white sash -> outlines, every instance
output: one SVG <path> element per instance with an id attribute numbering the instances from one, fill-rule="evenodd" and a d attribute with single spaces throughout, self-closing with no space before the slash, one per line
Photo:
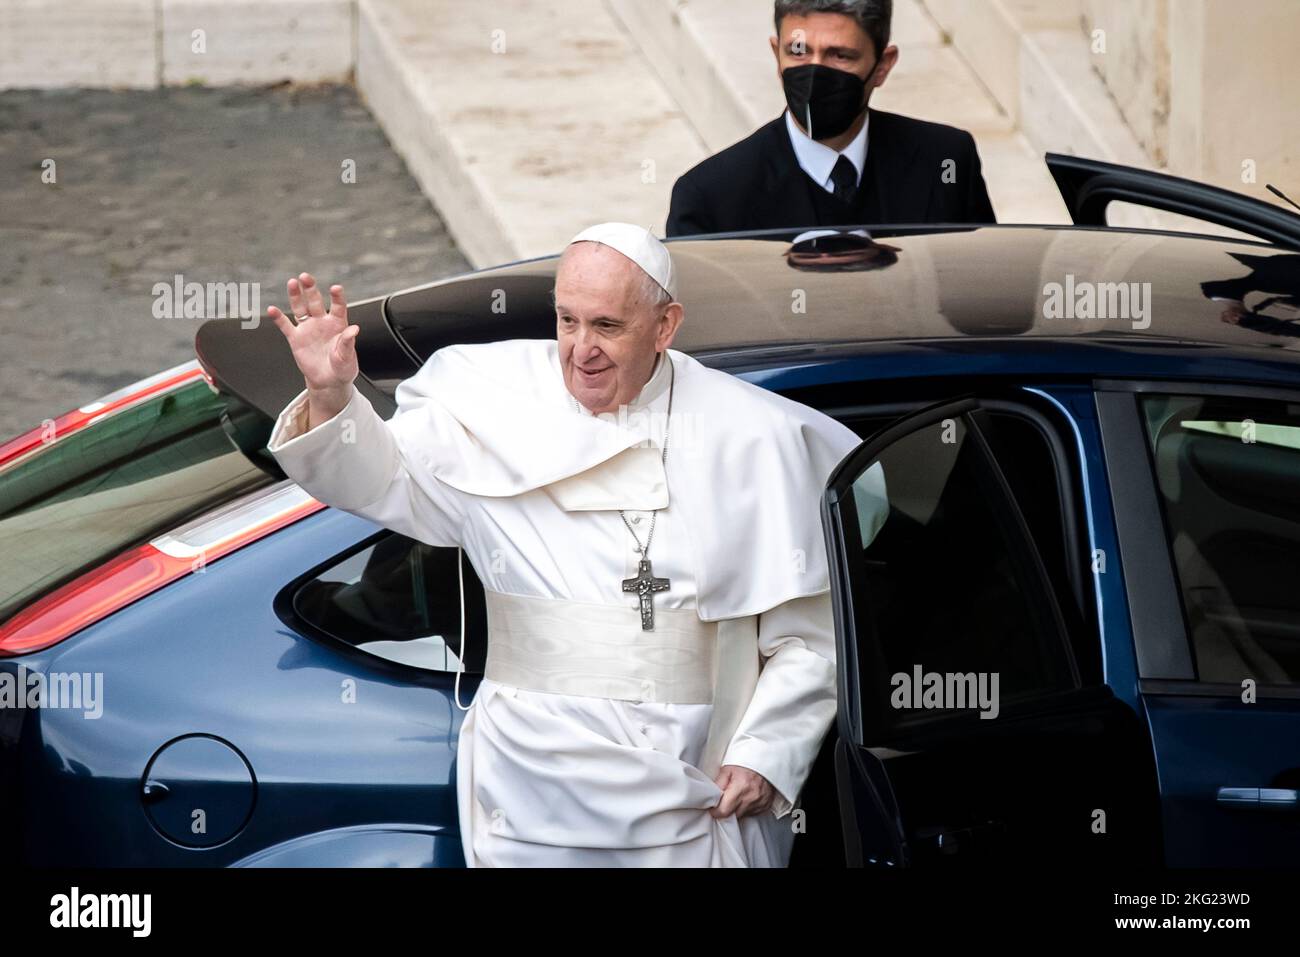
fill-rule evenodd
<path id="1" fill-rule="evenodd" d="M 484 588 L 488 620 L 488 649 L 484 677 L 500 683 L 532 691 L 665 703 L 712 703 L 714 708 L 699 768 L 713 777 L 720 771 L 720 762 L 752 696 L 761 665 L 757 647 L 757 616 L 706 622 L 700 619 L 695 608 L 655 608 L 655 629 L 643 631 L 638 610 L 628 606 L 514 595 Z"/>
<path id="2" fill-rule="evenodd" d="M 703 622 L 693 608 L 654 608 L 654 629 L 643 631 L 638 610 L 629 606 L 521 596 L 485 589 L 489 641 L 484 676 L 499 683 L 534 691 L 653 702 L 689 704 L 712 703 L 717 622 Z"/>

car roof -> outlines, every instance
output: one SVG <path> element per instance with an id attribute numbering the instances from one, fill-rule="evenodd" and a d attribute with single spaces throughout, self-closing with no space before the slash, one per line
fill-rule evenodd
<path id="1" fill-rule="evenodd" d="M 865 357 L 870 367 L 847 366 L 836 374 L 891 378 L 1018 373 L 1097 377 L 1179 377 L 1292 384 L 1300 372 L 1300 323 L 1272 317 L 1239 324 L 1224 321 L 1225 304 L 1211 295 L 1244 296 L 1250 308 L 1277 297 L 1293 308 L 1300 299 L 1300 253 L 1267 244 L 1169 232 L 1070 226 L 915 226 L 873 231 L 879 268 L 851 271 L 790 266 L 794 230 L 669 240 L 686 315 L 672 347 L 730 372 Z M 556 333 L 552 300 L 557 254 L 455 276 L 349 305 L 349 319 L 360 326 L 358 386 L 383 414 L 392 414 L 396 386 L 443 346 L 517 338 L 553 338 Z M 278 330 L 268 321 L 247 330 L 240 319 L 213 319 L 199 327 L 195 344 L 200 363 L 217 388 L 271 420 L 302 387 L 302 379 Z M 1048 317 L 1044 308 L 1046 286 L 1073 283 L 1139 283 L 1150 283 L 1150 326 L 1129 318 Z M 262 442 L 265 425 L 250 432 L 249 443 Z"/>
<path id="2" fill-rule="evenodd" d="M 1211 299 L 1204 285 L 1262 275 L 1276 285 L 1279 275 L 1290 275 L 1290 297 L 1300 301 L 1300 255 L 1266 244 L 1154 231 L 1043 226 L 993 226 L 874 234 L 879 244 L 890 247 L 885 265 L 858 271 L 793 267 L 787 260 L 790 231 L 733 238 L 670 241 L 685 317 L 673 346 L 689 354 L 788 344 L 849 343 L 871 344 L 921 340 L 1026 337 L 1097 337 L 1223 346 L 1231 350 L 1280 349 L 1300 356 L 1300 327 L 1290 336 L 1285 323 L 1255 329 L 1223 321 L 1224 303 Z M 559 256 L 550 256 L 481 271 L 394 294 L 385 307 L 395 330 L 410 343 L 421 360 L 446 343 L 555 335 L 550 293 Z M 1064 297 L 1072 281 L 1077 295 L 1081 283 L 1135 283 L 1149 309 L 1149 327 L 1129 316 L 1091 318 L 1068 313 L 1057 318 L 1045 315 L 1045 287 L 1058 282 Z M 494 311 L 494 300 L 508 305 Z"/>

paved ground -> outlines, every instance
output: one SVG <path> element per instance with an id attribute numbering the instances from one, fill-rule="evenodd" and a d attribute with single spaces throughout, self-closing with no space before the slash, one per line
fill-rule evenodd
<path id="1" fill-rule="evenodd" d="M 283 282 L 302 268 L 329 282 L 343 282 L 353 300 L 468 270 L 440 219 L 351 87 L 177 88 L 135 92 L 85 91 L 9 91 L 0 96 L 0 442 L 122 385 L 193 357 L 193 335 L 201 319 L 155 319 L 153 286 L 181 274 L 186 281 L 260 283 L 261 312 L 271 303 L 287 306 Z M 55 160 L 56 183 L 42 183 L 42 162 Z M 344 160 L 355 160 L 356 183 L 342 183 Z"/>

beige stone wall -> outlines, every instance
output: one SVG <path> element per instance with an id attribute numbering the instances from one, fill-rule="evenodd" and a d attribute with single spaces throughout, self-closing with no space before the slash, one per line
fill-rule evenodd
<path id="1" fill-rule="evenodd" d="M 1092 60 L 1124 117 L 1154 164 L 1172 172 L 1273 201 L 1263 184 L 1273 182 L 1300 202 L 1300 39 L 1300 3 L 1295 0 L 1084 0 L 1084 39 L 1094 44 L 1097 30 L 1104 31 L 1105 53 L 1093 52 Z"/>
<path id="2" fill-rule="evenodd" d="M 343 82 L 350 76 L 355 60 L 355 0 L 0 0 L 0 88 L 147 88 L 196 82 L 210 85 L 275 83 L 286 79 L 301 82 Z"/>
<path id="3" fill-rule="evenodd" d="M 1156 165 L 1165 166 L 1169 151 L 1170 76 L 1169 29 L 1170 0 L 1083 0 L 1083 24 L 1093 64 L 1104 80 L 1121 113 L 1141 145 Z"/>
<path id="4" fill-rule="evenodd" d="M 1171 114 L 1170 166 L 1177 171 L 1255 192 L 1255 187 L 1242 185 L 1243 165 L 1253 163 L 1256 167 L 1259 193 L 1266 181 L 1273 181 L 1300 203 L 1300 101 L 1300 4 L 1292 0 L 1180 0 L 1173 30 L 1171 82 L 1175 93 Z"/>

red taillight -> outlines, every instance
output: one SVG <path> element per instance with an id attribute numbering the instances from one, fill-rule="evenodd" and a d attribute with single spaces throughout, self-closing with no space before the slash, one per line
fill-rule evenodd
<path id="1" fill-rule="evenodd" d="M 293 485 L 255 494 L 252 499 L 220 513 L 217 519 L 196 523 L 189 535 L 179 532 L 132 549 L 50 593 L 0 625 L 0 656 L 15 656 L 43 650 L 133 602 L 239 548 L 326 507 Z"/>
<path id="2" fill-rule="evenodd" d="M 25 654 L 44 649 L 186 573 L 189 563 L 166 556 L 150 545 L 143 545 L 117 557 L 44 597 L 0 626 L 0 653 L 7 656 Z"/>

